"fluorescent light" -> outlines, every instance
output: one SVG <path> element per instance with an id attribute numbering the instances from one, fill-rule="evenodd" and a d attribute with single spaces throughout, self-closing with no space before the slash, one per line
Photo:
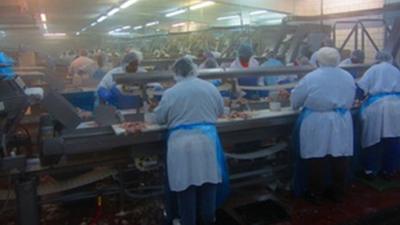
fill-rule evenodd
<path id="1" fill-rule="evenodd" d="M 118 12 L 120 9 L 121 8 L 114 8 L 108 12 L 107 15 L 107 16 L 111 16 Z"/>
<path id="2" fill-rule="evenodd" d="M 87 28 L 85 27 L 81 29 L 81 33 L 82 32 L 86 31 Z"/>
<path id="3" fill-rule="evenodd" d="M 258 11 L 254 11 L 249 13 L 249 15 L 254 16 L 254 15 L 258 15 L 268 13 L 268 11 L 264 10 L 260 10 Z"/>
<path id="4" fill-rule="evenodd" d="M 126 36 L 131 34 L 128 32 L 121 32 L 112 31 L 108 32 L 109 35 L 116 36 Z"/>
<path id="5" fill-rule="evenodd" d="M 113 31 L 118 32 L 122 30 L 122 28 L 118 28 Z"/>
<path id="6" fill-rule="evenodd" d="M 43 27 L 46 31 L 48 28 L 46 23 L 43 23 Z"/>
<path id="7" fill-rule="evenodd" d="M 170 17 L 178 15 L 186 12 L 188 10 L 186 9 L 179 9 L 181 10 L 174 11 L 165 15 L 166 17 Z"/>
<path id="8" fill-rule="evenodd" d="M 159 21 L 156 21 L 148 23 L 144 26 L 148 27 L 156 25 L 160 24 L 159 23 Z"/>
<path id="9" fill-rule="evenodd" d="M 219 17 L 217 19 L 218 21 L 229 20 L 233 19 L 237 19 L 241 18 L 237 15 L 233 16 Z"/>
<path id="10" fill-rule="evenodd" d="M 89 25 L 92 26 L 92 27 L 96 25 L 97 23 L 98 22 L 94 22 Z"/>
<path id="11" fill-rule="evenodd" d="M 136 26 L 132 29 L 137 30 L 142 29 L 144 27 L 142 26 Z"/>
<path id="12" fill-rule="evenodd" d="M 47 21 L 46 14 L 42 13 L 40 14 L 41 20 L 42 22 L 46 22 Z"/>
<path id="13" fill-rule="evenodd" d="M 173 24 L 172 27 L 179 27 L 184 26 L 187 24 L 183 22 L 184 23 L 181 23 Z"/>
<path id="14" fill-rule="evenodd" d="M 124 30 L 126 30 L 131 28 L 131 26 L 125 26 L 121 28 Z"/>
<path id="15" fill-rule="evenodd" d="M 123 9 L 127 8 L 138 1 L 139 0 L 128 0 L 126 1 L 122 4 L 120 6 L 121 9 Z"/>
<path id="16" fill-rule="evenodd" d="M 201 2 L 197 4 L 193 5 L 189 7 L 191 11 L 192 10 L 195 10 L 206 7 L 216 4 L 215 3 L 214 1 L 203 1 L 205 2 Z"/>
<path id="17" fill-rule="evenodd" d="M 267 19 L 266 24 L 270 25 L 274 25 L 281 24 L 282 23 L 282 19 L 275 19 L 273 20 L 268 20 Z"/>
<path id="18" fill-rule="evenodd" d="M 76 35 L 79 36 L 80 34 L 80 32 L 76 32 Z"/>
<path id="19" fill-rule="evenodd" d="M 103 21 L 108 17 L 106 16 L 101 16 L 101 17 L 97 19 L 97 23 L 99 23 Z"/>
<path id="20" fill-rule="evenodd" d="M 66 33 L 45 33 L 44 36 L 47 37 L 62 37 L 66 36 Z"/>

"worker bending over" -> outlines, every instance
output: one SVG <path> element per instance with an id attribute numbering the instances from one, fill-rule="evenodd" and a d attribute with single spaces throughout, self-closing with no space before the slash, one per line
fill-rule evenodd
<path id="1" fill-rule="evenodd" d="M 352 117 L 349 109 L 352 107 L 354 101 L 356 88 L 355 81 L 349 73 L 339 68 L 340 57 L 339 53 L 335 48 L 325 47 L 319 50 L 316 55 L 319 68 L 308 74 L 302 79 L 292 92 L 291 97 L 292 108 L 297 109 L 302 108 L 302 112 L 299 118 L 298 124 L 299 152 L 300 160 L 305 166 L 305 176 L 308 192 L 306 197 L 313 203 L 318 203 L 322 200 L 321 197 L 326 196 L 338 201 L 344 192 L 346 176 L 350 157 L 353 155 L 353 128 Z M 326 185 L 325 168 L 329 164 L 332 181 L 330 185 Z"/>

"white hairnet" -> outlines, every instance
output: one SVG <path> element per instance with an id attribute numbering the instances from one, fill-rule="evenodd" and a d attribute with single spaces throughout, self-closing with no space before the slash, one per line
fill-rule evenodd
<path id="1" fill-rule="evenodd" d="M 247 58 L 251 58 L 249 57 L 253 56 L 253 49 L 251 44 L 244 43 L 242 44 L 241 44 L 238 50 L 238 56 L 240 57 Z"/>
<path id="2" fill-rule="evenodd" d="M 391 62 L 393 61 L 393 57 L 389 52 L 385 51 L 381 51 L 377 53 L 375 57 L 376 61 L 381 62 Z"/>
<path id="3" fill-rule="evenodd" d="M 337 67 L 340 62 L 340 55 L 338 51 L 334 48 L 328 47 L 324 47 L 317 51 L 317 59 L 319 66 L 328 67 Z"/>
<path id="4" fill-rule="evenodd" d="M 197 66 L 195 64 L 191 58 L 187 56 L 184 56 L 176 61 L 172 68 L 172 69 L 176 74 L 178 76 L 186 77 L 196 75 Z"/>
<path id="5" fill-rule="evenodd" d="M 130 63 L 134 61 L 136 61 L 141 62 L 143 58 L 142 53 L 138 51 L 134 50 L 131 50 L 130 52 L 125 55 L 122 61 L 122 64 L 126 64 L 125 65 Z"/>

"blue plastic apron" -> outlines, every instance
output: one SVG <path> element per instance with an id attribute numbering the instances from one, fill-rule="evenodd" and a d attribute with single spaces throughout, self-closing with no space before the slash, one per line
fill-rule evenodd
<path id="1" fill-rule="evenodd" d="M 300 130 L 302 123 L 308 116 L 314 112 L 314 111 L 308 108 L 303 108 L 303 109 L 298 118 L 295 124 L 292 137 L 293 137 L 293 141 L 294 153 L 292 157 L 294 162 L 293 170 L 293 189 L 294 195 L 298 197 L 303 195 L 307 189 L 306 185 L 307 183 L 307 179 L 304 161 L 301 157 L 300 150 Z M 350 110 L 338 107 L 338 109 L 331 110 L 343 116 Z"/>
<path id="2" fill-rule="evenodd" d="M 178 130 L 198 130 L 209 137 L 209 138 L 215 142 L 216 148 L 216 155 L 218 163 L 219 172 L 223 181 L 217 185 L 217 207 L 220 207 L 225 201 L 229 195 L 230 191 L 229 184 L 229 177 L 226 160 L 225 161 L 224 151 L 219 138 L 217 130 L 215 124 L 209 123 L 198 123 L 192 124 L 182 125 L 169 129 L 168 134 L 168 139 L 172 133 Z"/>
<path id="3" fill-rule="evenodd" d="M 392 96 L 400 97 L 400 92 L 396 92 L 392 93 L 379 93 L 371 96 L 366 99 L 363 103 L 360 110 L 362 114 L 363 113 L 364 113 L 367 107 L 368 107 L 379 100 L 385 97 Z"/>

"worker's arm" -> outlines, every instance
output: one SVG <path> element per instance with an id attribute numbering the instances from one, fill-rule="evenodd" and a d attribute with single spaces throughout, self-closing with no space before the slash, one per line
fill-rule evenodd
<path id="1" fill-rule="evenodd" d="M 299 82 L 299 84 L 292 90 L 291 97 L 291 104 L 293 109 L 298 109 L 303 106 L 307 97 L 308 93 L 308 87 L 306 77 Z"/>

